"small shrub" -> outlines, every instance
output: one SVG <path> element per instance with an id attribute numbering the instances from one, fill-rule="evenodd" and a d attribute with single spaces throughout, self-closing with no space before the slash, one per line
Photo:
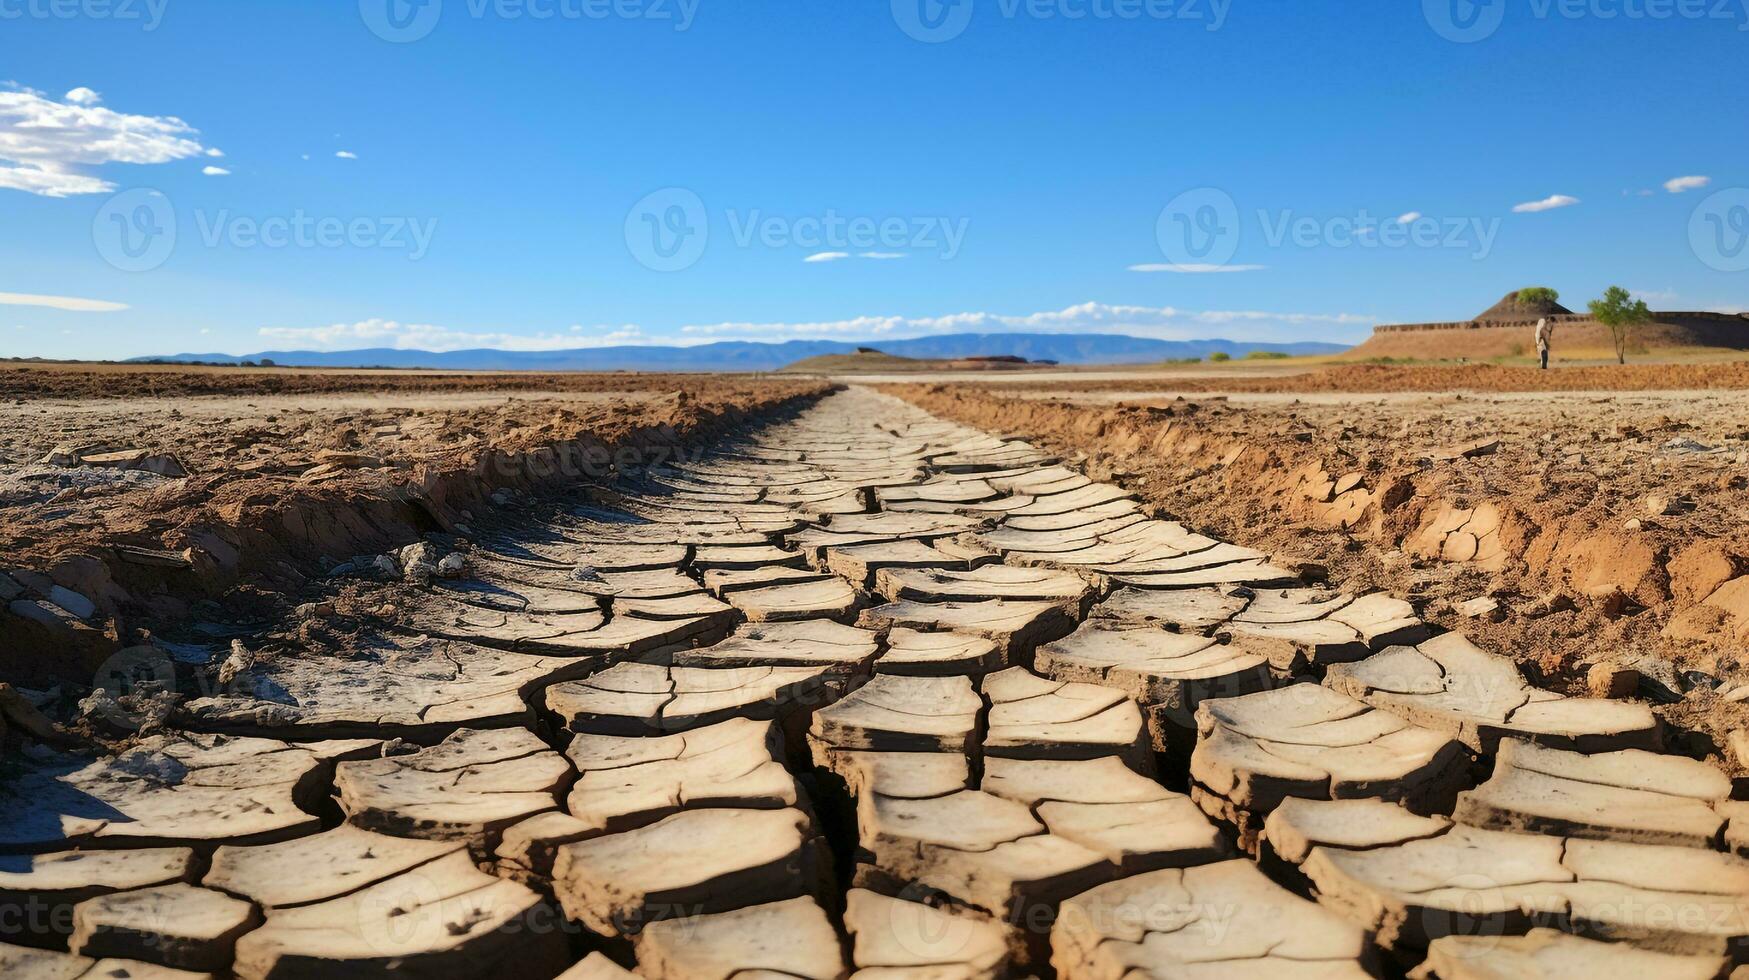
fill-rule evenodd
<path id="1" fill-rule="evenodd" d="M 1245 360 L 1276 360 L 1287 359 L 1291 356 L 1287 352 L 1276 351 L 1259 350 L 1248 352 L 1245 356 Z"/>
<path id="2" fill-rule="evenodd" d="M 1209 360 L 1213 362 L 1226 362 L 1232 359 L 1229 353 L 1222 351 L 1217 351 L 1209 355 Z"/>

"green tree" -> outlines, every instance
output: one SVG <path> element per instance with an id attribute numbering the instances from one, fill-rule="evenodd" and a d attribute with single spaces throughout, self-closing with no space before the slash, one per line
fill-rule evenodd
<path id="1" fill-rule="evenodd" d="M 1208 359 L 1213 362 L 1225 362 L 1231 360 L 1231 355 L 1223 351 L 1212 352 Z"/>
<path id="2" fill-rule="evenodd" d="M 1535 286 L 1522 289 L 1517 292 L 1516 298 L 1519 303 L 1527 305 L 1536 305 L 1546 303 L 1552 304 L 1559 300 L 1559 292 L 1549 287 Z"/>
<path id="3" fill-rule="evenodd" d="M 1651 320 L 1651 314 L 1644 300 L 1633 299 L 1627 290 L 1618 286 L 1611 286 L 1606 291 L 1602 299 L 1589 303 L 1590 315 L 1609 330 L 1618 356 L 1618 362 L 1625 365 L 1625 355 L 1634 330 Z"/>

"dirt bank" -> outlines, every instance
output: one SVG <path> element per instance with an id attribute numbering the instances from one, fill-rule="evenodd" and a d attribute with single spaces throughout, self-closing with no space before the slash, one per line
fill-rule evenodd
<path id="1" fill-rule="evenodd" d="M 94 401 L 78 398 L 31 399 L 1 406 L 0 553 L 6 555 L 0 585 L 0 671 L 13 678 L 66 677 L 89 680 L 92 665 L 147 632 L 181 628 L 196 620 L 235 621 L 274 614 L 328 565 L 406 545 L 427 531 L 452 529 L 493 492 L 508 489 L 540 492 L 607 477 L 616 470 L 659 462 L 682 448 L 708 442 L 733 426 L 804 403 L 830 389 L 820 382 L 792 381 L 758 384 L 695 376 L 662 379 L 654 390 L 627 377 L 616 394 L 421 394 L 148 398 Z"/>
<path id="2" fill-rule="evenodd" d="M 1030 390 L 1048 392 L 1133 391 L 1299 393 L 1340 392 L 1367 393 L 1472 391 L 1482 392 L 1625 391 L 1749 389 L 1748 361 L 1706 364 L 1636 364 L 1561 368 L 1545 371 L 1536 368 L 1489 365 L 1413 366 L 1360 364 L 1334 366 L 1304 373 L 1263 375 L 1213 374 L 1191 378 L 1181 374 L 1152 380 L 1143 378 L 1084 382 L 1070 380 L 1027 384 Z"/>
<path id="3" fill-rule="evenodd" d="M 1749 397 L 1733 394 L 1721 405 L 1694 396 L 1464 397 L 1235 404 L 1220 398 L 1159 398 L 1149 405 L 1077 404 L 1057 394 L 978 386 L 906 385 L 886 388 L 935 413 L 1029 439 L 1084 462 L 1090 473 L 1132 486 L 1166 511 L 1219 537 L 1325 569 L 1342 582 L 1414 597 L 1430 620 L 1467 632 L 1530 665 L 1548 686 L 1582 690 L 1593 664 L 1638 665 L 1639 694 L 1667 702 L 1666 717 L 1719 738 L 1749 716 L 1720 697 L 1749 675 L 1749 514 L 1743 422 Z"/>

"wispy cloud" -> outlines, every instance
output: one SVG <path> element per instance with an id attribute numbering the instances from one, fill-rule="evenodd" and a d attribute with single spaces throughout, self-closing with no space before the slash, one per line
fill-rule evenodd
<path id="1" fill-rule="evenodd" d="M 99 105 L 101 97 L 89 88 L 74 88 L 59 102 L 31 89 L 0 89 L 0 187 L 55 198 L 114 191 L 115 184 L 77 169 L 111 163 L 160 164 L 201 155 L 207 151 L 198 140 L 198 131 L 177 117 L 124 114 Z"/>
<path id="2" fill-rule="evenodd" d="M 1668 193 L 1679 194 L 1691 190 L 1703 189 L 1711 184 L 1711 177 L 1695 175 L 1674 178 L 1665 182 L 1663 186 Z"/>
<path id="3" fill-rule="evenodd" d="M 1245 325 L 1245 338 L 1308 339 L 1307 328 L 1358 328 L 1379 322 L 1376 317 L 1348 314 L 1281 313 L 1261 311 L 1205 311 L 1106 304 L 1091 301 L 1059 310 L 1020 315 L 973 312 L 933 317 L 867 316 L 831 321 L 797 322 L 733 322 L 686 325 L 680 329 L 681 336 L 704 339 L 762 339 L 799 337 L 898 338 L 953 333 L 1026 332 L 1053 333 L 1114 333 L 1166 339 L 1206 339 L 1212 330 Z"/>
<path id="4" fill-rule="evenodd" d="M 1573 206 L 1582 202 L 1577 198 L 1567 195 L 1556 194 L 1541 200 L 1523 203 L 1516 206 L 1512 209 L 1514 213 L 1538 213 Z"/>
<path id="5" fill-rule="evenodd" d="M 1411 211 L 1401 215 L 1395 219 L 1396 223 L 1400 225 L 1406 225 L 1411 224 L 1423 217 L 1423 213 L 1418 211 Z"/>
<path id="6" fill-rule="evenodd" d="M 258 332 L 263 339 L 297 348 L 327 351 L 377 347 L 433 351 L 444 351 L 483 348 L 523 351 L 559 350 L 587 346 L 583 339 L 571 334 L 549 334 L 525 335 L 502 332 L 478 332 L 458 330 L 427 324 L 402 323 L 381 318 L 315 327 L 262 327 Z"/>
<path id="7" fill-rule="evenodd" d="M 344 150 L 336 152 L 335 156 L 340 159 L 351 160 L 355 160 L 359 159 L 358 155 L 352 151 Z"/>
<path id="8" fill-rule="evenodd" d="M 1266 266 L 1256 265 L 1184 264 L 1149 263 L 1128 266 L 1128 271 L 1146 273 L 1206 274 L 1237 273 L 1265 270 Z"/>
<path id="9" fill-rule="evenodd" d="M 820 263 L 833 262 L 849 258 L 849 253 L 840 251 L 828 251 L 815 253 L 805 257 L 802 261 L 806 263 Z"/>
<path id="10" fill-rule="evenodd" d="M 903 259 L 907 257 L 904 253 L 888 252 L 878 252 L 873 251 L 859 253 L 858 257 L 863 259 L 878 260 L 896 260 Z"/>
<path id="11" fill-rule="evenodd" d="M 222 167 L 209 165 L 203 168 L 202 173 L 208 176 L 226 176 L 231 174 L 231 171 Z"/>
<path id="12" fill-rule="evenodd" d="M 82 298 L 0 292 L 0 305 L 36 306 L 76 312 L 111 312 L 129 309 L 128 304 Z"/>

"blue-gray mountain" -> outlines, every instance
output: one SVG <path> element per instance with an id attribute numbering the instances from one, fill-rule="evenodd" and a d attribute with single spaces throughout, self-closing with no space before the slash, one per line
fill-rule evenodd
<path id="1" fill-rule="evenodd" d="M 1318 342 L 1276 344 L 1219 340 L 1168 341 L 1108 334 L 955 334 L 911 339 L 856 342 L 797 340 L 778 343 L 720 342 L 688 347 L 624 346 L 547 351 L 464 350 L 437 352 L 383 348 L 329 352 L 307 351 L 267 351 L 244 355 L 186 353 L 133 360 L 224 363 L 270 360 L 279 365 L 321 367 L 374 367 L 479 370 L 586 371 L 770 371 L 809 357 L 853 352 L 860 346 L 870 346 L 892 355 L 921 359 L 984 356 L 1013 356 L 1065 364 L 1140 364 L 1227 352 L 1238 358 L 1255 349 L 1301 355 L 1334 353 L 1347 349 L 1347 345 Z"/>

